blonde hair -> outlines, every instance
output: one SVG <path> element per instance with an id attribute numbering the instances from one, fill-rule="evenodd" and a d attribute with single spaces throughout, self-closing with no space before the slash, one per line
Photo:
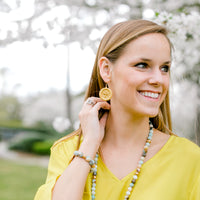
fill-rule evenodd
<path id="1" fill-rule="evenodd" d="M 119 23 L 110 28 L 104 36 L 101 41 L 97 52 L 95 61 L 90 81 L 88 88 L 86 92 L 85 99 L 92 96 L 99 97 L 99 92 L 106 84 L 101 77 L 99 69 L 98 64 L 99 59 L 103 56 L 107 57 L 113 64 L 121 55 L 128 43 L 134 40 L 143 35 L 150 33 L 160 33 L 164 35 L 169 42 L 172 49 L 172 45 L 167 35 L 168 32 L 166 28 L 155 23 L 150 21 L 144 20 L 130 20 L 123 22 Z M 169 97 L 169 90 L 163 102 L 160 107 L 159 112 L 157 116 L 150 119 L 152 121 L 154 128 L 155 128 L 167 134 L 173 134 L 171 130 L 172 130 L 170 110 Z M 81 127 L 71 135 L 79 135 L 81 138 Z M 100 110 L 99 119 L 104 114 L 105 110 Z"/>

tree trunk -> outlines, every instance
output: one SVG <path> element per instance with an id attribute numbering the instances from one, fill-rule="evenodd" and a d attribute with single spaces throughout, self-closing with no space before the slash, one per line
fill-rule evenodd
<path id="1" fill-rule="evenodd" d="M 73 123 L 71 111 L 71 105 L 72 107 L 71 100 L 72 100 L 71 95 L 70 79 L 70 46 L 69 48 L 70 43 L 68 43 L 67 54 L 67 67 L 66 82 L 66 108 L 67 118 L 69 119 L 70 123 L 70 128 L 72 128 L 72 123 Z M 70 41 L 70 34 L 68 31 L 68 41 Z"/>
<path id="2" fill-rule="evenodd" d="M 200 108 L 198 108 L 197 113 L 196 127 L 196 141 L 199 146 L 200 146 Z"/>

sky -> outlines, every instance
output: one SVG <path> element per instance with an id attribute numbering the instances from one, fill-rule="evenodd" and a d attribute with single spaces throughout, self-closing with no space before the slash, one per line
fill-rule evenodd
<path id="1" fill-rule="evenodd" d="M 1 61 L 0 68 L 5 67 L 9 69 L 6 74 L 6 80 L 4 80 L 4 88 L 6 91 L 15 93 L 20 96 L 24 96 L 33 94 L 39 92 L 43 92 L 52 89 L 61 90 L 65 88 L 67 83 L 67 74 L 68 60 L 69 58 L 70 80 L 70 85 L 71 91 L 76 93 L 79 92 L 88 84 L 90 77 L 95 57 L 93 51 L 89 47 L 82 50 L 80 47 L 79 43 L 72 43 L 69 47 L 65 46 L 60 46 L 56 47 L 51 46 L 45 49 L 41 43 L 35 40 L 28 42 L 16 42 L 10 45 L 5 48 L 0 49 Z M 1 76 L 0 82 L 3 81 Z"/>

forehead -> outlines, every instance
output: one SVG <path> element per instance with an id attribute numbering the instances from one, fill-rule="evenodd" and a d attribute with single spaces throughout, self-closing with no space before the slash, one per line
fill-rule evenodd
<path id="1" fill-rule="evenodd" d="M 124 50 L 124 53 L 121 55 L 126 54 L 132 54 L 132 56 L 139 54 L 142 56 L 155 56 L 156 53 L 156 56 L 161 56 L 164 58 L 169 59 L 169 56 L 171 59 L 171 46 L 166 36 L 160 33 L 150 33 L 142 36 L 141 36 L 134 40 L 128 43 Z"/>

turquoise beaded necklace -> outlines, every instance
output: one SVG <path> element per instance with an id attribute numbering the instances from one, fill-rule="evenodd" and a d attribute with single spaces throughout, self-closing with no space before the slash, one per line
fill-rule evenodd
<path id="1" fill-rule="evenodd" d="M 153 134 L 153 125 L 150 120 L 149 123 L 149 133 L 145 143 L 143 151 L 140 159 L 137 166 L 136 171 L 133 176 L 133 178 L 129 186 L 125 195 L 124 200 L 128 200 L 130 196 L 131 192 L 133 189 L 135 185 L 142 167 L 143 163 L 148 151 L 148 149 L 151 143 Z M 96 188 L 97 169 L 98 158 L 99 156 L 97 152 L 94 161 L 95 161 L 94 166 L 95 167 L 91 168 L 92 176 L 92 183 L 91 192 L 92 200 L 95 200 Z"/>

